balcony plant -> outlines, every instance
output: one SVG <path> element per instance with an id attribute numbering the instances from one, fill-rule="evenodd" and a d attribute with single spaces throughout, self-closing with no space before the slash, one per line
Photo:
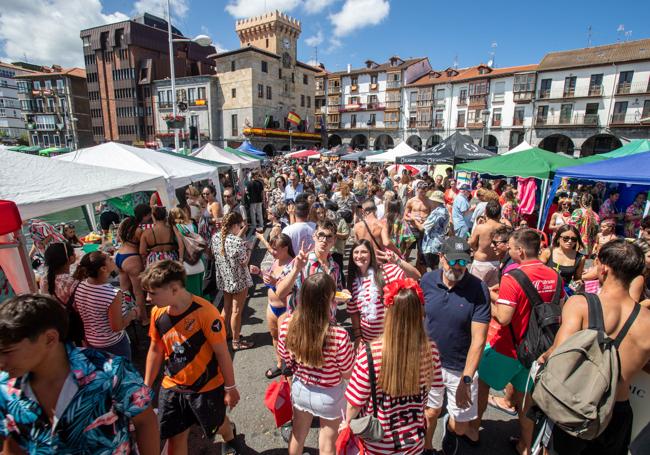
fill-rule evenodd
<path id="1" fill-rule="evenodd" d="M 163 116 L 163 119 L 166 123 L 169 129 L 180 129 L 184 128 L 186 119 L 184 115 L 174 115 L 170 113 Z"/>

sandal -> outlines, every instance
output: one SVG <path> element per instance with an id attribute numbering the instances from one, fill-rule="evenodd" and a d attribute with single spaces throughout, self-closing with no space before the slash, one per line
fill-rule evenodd
<path id="1" fill-rule="evenodd" d="M 282 375 L 282 369 L 276 366 L 272 367 L 274 368 L 270 368 L 266 371 L 265 376 L 268 379 L 272 379 L 278 377 L 281 373 Z"/>
<path id="2" fill-rule="evenodd" d="M 488 400 L 488 405 L 511 416 L 517 416 L 517 411 L 516 409 L 508 408 L 499 404 L 496 400 L 496 398 L 500 398 L 493 395 L 489 395 Z"/>
<path id="3" fill-rule="evenodd" d="M 254 347 L 255 346 L 254 342 L 241 339 L 237 341 L 233 339 L 232 342 L 232 347 L 233 351 L 235 351 L 246 350 Z"/>

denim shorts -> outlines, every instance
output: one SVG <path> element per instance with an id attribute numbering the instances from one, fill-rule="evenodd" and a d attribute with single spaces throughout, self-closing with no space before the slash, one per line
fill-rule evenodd
<path id="1" fill-rule="evenodd" d="M 346 406 L 345 391 L 346 386 L 343 381 L 339 385 L 332 387 L 321 387 L 309 384 L 305 384 L 298 379 L 294 378 L 291 391 L 292 395 L 292 403 L 294 407 L 301 411 L 307 412 L 315 416 L 330 420 L 341 418 L 342 414 L 345 410 Z"/>

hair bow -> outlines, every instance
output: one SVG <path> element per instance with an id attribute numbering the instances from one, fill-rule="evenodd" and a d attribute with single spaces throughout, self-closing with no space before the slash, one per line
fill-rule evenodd
<path id="1" fill-rule="evenodd" d="M 395 280 L 383 288 L 384 298 L 384 304 L 387 308 L 394 304 L 394 298 L 400 290 L 405 289 L 410 289 L 416 293 L 421 303 L 424 304 L 424 297 L 422 289 L 416 280 L 409 278 Z"/>

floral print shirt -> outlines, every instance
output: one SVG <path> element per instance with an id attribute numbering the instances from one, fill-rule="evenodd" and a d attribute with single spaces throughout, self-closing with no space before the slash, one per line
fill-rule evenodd
<path id="1" fill-rule="evenodd" d="M 129 421 L 147 409 L 153 398 L 153 391 L 145 385 L 141 376 L 129 362 L 122 358 L 91 349 L 81 349 L 66 343 L 65 348 L 69 359 L 70 375 L 62 389 L 57 407 L 54 427 L 36 399 L 29 385 L 29 375 L 11 379 L 6 372 L 0 372 L 0 437 L 5 438 L 11 437 L 27 454 L 127 454 L 135 452 L 135 444 L 129 432 Z M 67 403 L 59 409 L 62 400 Z"/>

